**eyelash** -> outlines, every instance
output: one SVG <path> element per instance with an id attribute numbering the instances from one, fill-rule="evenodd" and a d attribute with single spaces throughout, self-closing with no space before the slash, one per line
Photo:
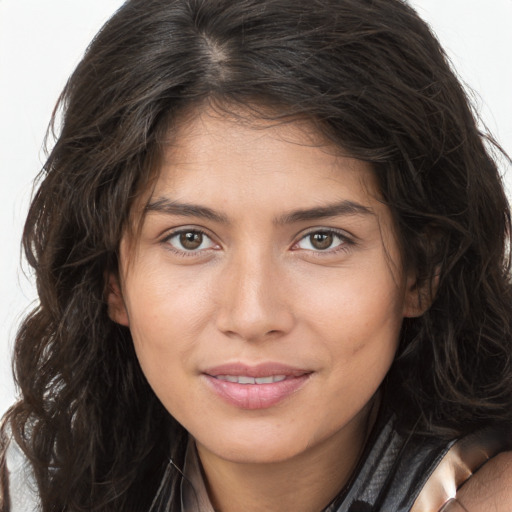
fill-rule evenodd
<path id="1" fill-rule="evenodd" d="M 195 257 L 206 250 L 213 249 L 218 246 L 206 232 L 200 229 L 194 228 L 180 229 L 168 234 L 161 242 L 165 244 L 166 248 L 181 257 Z M 356 243 L 346 233 L 330 228 L 315 228 L 302 235 L 298 241 L 293 244 L 292 250 L 296 251 L 301 249 L 298 245 L 303 241 L 315 234 L 330 235 L 339 240 L 339 244 L 333 248 L 319 249 L 302 249 L 317 257 L 319 257 L 336 254 L 339 252 L 347 251 Z M 172 245 L 171 240 L 185 234 L 191 234 L 198 235 L 210 241 L 210 246 L 203 249 L 180 249 Z M 201 245 L 205 242 L 203 238 Z"/>
<path id="2" fill-rule="evenodd" d="M 349 250 L 351 246 L 355 245 L 355 241 L 346 234 L 345 232 L 330 228 L 313 228 L 299 239 L 292 247 L 293 250 L 300 250 L 300 248 L 294 249 L 298 244 L 312 236 L 317 234 L 330 235 L 339 240 L 339 244 L 332 248 L 329 247 L 323 250 L 314 248 L 310 249 L 304 249 L 316 257 L 321 257 L 330 256 L 341 252 L 345 252 Z"/>
<path id="3" fill-rule="evenodd" d="M 175 254 L 181 257 L 195 257 L 202 252 L 208 249 L 213 249 L 218 246 L 206 232 L 200 229 L 194 228 L 187 228 L 174 231 L 170 233 L 162 239 L 162 243 L 166 246 L 166 248 Z M 199 235 L 209 240 L 212 246 L 205 249 L 195 250 L 180 249 L 172 245 L 171 240 L 185 234 L 192 234 Z M 204 239 L 201 244 L 201 246 L 204 242 Z"/>

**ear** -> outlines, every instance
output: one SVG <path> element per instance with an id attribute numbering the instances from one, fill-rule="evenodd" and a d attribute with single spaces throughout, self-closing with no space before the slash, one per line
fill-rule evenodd
<path id="1" fill-rule="evenodd" d="M 108 312 L 110 319 L 119 324 L 124 326 L 129 327 L 129 319 L 127 311 L 118 277 L 111 273 L 108 276 L 107 298 Z"/>
<path id="2" fill-rule="evenodd" d="M 408 318 L 421 317 L 430 307 L 435 297 L 437 291 L 439 280 L 439 273 L 437 268 L 435 274 L 429 278 L 419 278 L 415 272 L 411 272 L 407 279 L 404 301 L 404 306 L 403 317 Z"/>

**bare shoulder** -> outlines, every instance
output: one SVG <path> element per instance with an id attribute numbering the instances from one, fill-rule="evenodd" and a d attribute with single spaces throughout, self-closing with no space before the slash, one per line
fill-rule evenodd
<path id="1" fill-rule="evenodd" d="M 469 512 L 512 512 L 512 451 L 506 451 L 495 456 L 486 463 L 466 481 L 464 485 L 458 490 L 456 500 L 463 508 Z"/>

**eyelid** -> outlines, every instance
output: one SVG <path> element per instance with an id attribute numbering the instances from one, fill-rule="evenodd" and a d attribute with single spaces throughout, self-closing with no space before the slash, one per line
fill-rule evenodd
<path id="1" fill-rule="evenodd" d="M 191 226 L 180 226 L 167 231 L 165 233 L 160 239 L 160 243 L 165 244 L 167 248 L 178 255 L 187 256 L 196 256 L 207 251 L 214 249 L 219 248 L 220 244 L 216 241 L 214 236 L 209 233 L 206 229 L 193 225 Z M 171 239 L 184 233 L 188 233 L 190 232 L 198 233 L 210 240 L 212 246 L 202 249 L 192 250 L 180 249 L 174 246 L 170 242 Z"/>
<path id="2" fill-rule="evenodd" d="M 292 250 L 303 250 L 320 255 L 324 254 L 326 255 L 334 253 L 341 250 L 346 250 L 351 246 L 356 245 L 356 237 L 341 229 L 323 226 L 316 226 L 308 229 L 300 233 L 295 237 L 295 241 L 292 245 Z M 341 243 L 332 248 L 324 249 L 326 250 L 316 249 L 307 249 L 295 248 L 301 241 L 315 233 L 320 233 L 331 234 L 337 237 L 341 240 Z"/>

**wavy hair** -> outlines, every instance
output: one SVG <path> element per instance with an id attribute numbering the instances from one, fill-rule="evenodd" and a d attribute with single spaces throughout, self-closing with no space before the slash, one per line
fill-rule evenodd
<path id="1" fill-rule="evenodd" d="M 150 185 L 157 171 L 162 139 L 182 110 L 209 100 L 231 112 L 251 104 L 260 115 L 271 110 L 280 120 L 298 116 L 312 121 L 329 140 L 356 158 L 372 163 L 384 198 L 394 217 L 406 267 L 414 269 L 430 291 L 421 298 L 433 303 L 424 316 L 405 320 L 396 359 L 383 385 L 386 406 L 396 413 L 399 426 L 441 436 L 458 436 L 488 424 L 512 424 L 512 346 L 508 243 L 511 216 L 496 163 L 497 148 L 479 130 L 470 103 L 436 38 L 411 7 L 399 0 L 129 0 L 102 28 L 68 82 L 57 105 L 63 127 L 39 177 L 39 186 L 30 208 L 23 236 L 25 254 L 35 273 L 40 304 L 25 319 L 16 337 L 14 363 L 21 399 L 5 417 L 4 438 L 12 435 L 33 465 L 44 512 L 81 511 L 148 511 L 171 458 L 178 468 L 183 461 L 186 432 L 161 406 L 139 367 L 129 331 L 109 320 L 105 296 L 105 274 L 116 269 L 119 244 L 136 197 Z M 175 490 L 180 478 L 178 470 L 170 476 Z"/>

